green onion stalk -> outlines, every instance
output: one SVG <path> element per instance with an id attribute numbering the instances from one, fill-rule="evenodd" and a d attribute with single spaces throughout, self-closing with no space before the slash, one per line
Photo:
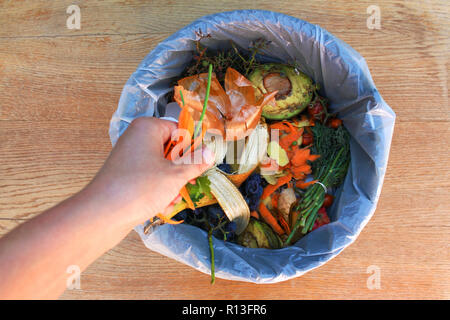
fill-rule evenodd
<path id="1" fill-rule="evenodd" d="M 284 245 L 289 245 L 296 232 L 301 228 L 301 232 L 305 234 L 311 231 L 318 216 L 318 210 L 322 207 L 326 193 L 326 189 L 339 186 L 345 178 L 350 161 L 349 135 L 346 129 L 342 125 L 337 129 L 332 129 L 321 124 L 317 124 L 312 128 L 314 136 L 314 144 L 312 150 L 312 154 L 319 154 L 321 157 L 312 164 L 314 178 L 320 182 L 309 186 L 299 203 L 292 209 L 300 212 L 296 222 Z"/>
<path id="2" fill-rule="evenodd" d="M 197 137 L 201 127 L 202 127 L 202 123 L 206 112 L 208 100 L 209 100 L 210 91 L 212 75 L 212 64 L 209 64 L 208 75 L 208 79 L 205 97 L 204 103 L 201 115 L 198 123 L 195 129 L 194 135 L 193 138 L 195 139 Z"/>
<path id="3" fill-rule="evenodd" d="M 209 64 L 207 85 L 203 108 L 202 111 L 199 121 L 196 127 L 194 132 L 193 139 L 195 139 L 198 135 L 201 129 L 203 120 L 205 115 L 209 98 L 212 78 L 212 72 L 213 68 L 212 64 Z M 215 265 L 214 252 L 212 234 L 214 229 L 210 226 L 208 232 L 208 241 L 211 257 L 211 284 L 215 284 Z"/>
<path id="4" fill-rule="evenodd" d="M 214 253 L 213 242 L 213 238 L 212 234 L 213 232 L 213 228 L 210 228 L 208 232 L 208 241 L 210 250 L 211 260 L 211 284 L 214 284 L 215 282 L 215 264 Z"/>
<path id="5" fill-rule="evenodd" d="M 192 216 L 192 220 L 190 224 L 198 227 L 206 231 L 207 231 L 207 237 L 211 260 L 211 285 L 215 284 L 215 258 L 213 242 L 213 234 L 216 230 L 220 230 L 224 236 L 224 240 L 222 241 L 227 241 L 226 237 L 228 233 L 225 229 L 226 224 L 230 222 L 225 215 L 221 216 L 217 216 L 218 221 L 217 224 L 211 224 L 208 218 L 208 213 L 203 212 L 202 214 Z"/>
<path id="6" fill-rule="evenodd" d="M 196 126 L 195 129 L 193 136 L 193 140 L 197 137 L 202 126 L 202 123 L 206 112 L 208 100 L 209 100 L 210 90 L 212 77 L 212 73 L 213 67 L 212 69 L 212 64 L 209 64 L 208 75 L 208 79 L 205 97 L 204 103 L 201 115 L 199 121 Z M 184 100 L 181 89 L 180 91 L 180 94 L 182 101 L 184 107 Z M 190 146 L 184 150 L 184 154 L 185 153 L 190 149 Z"/>

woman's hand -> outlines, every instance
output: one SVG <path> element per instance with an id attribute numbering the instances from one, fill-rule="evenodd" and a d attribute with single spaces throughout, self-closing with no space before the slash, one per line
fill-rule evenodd
<path id="1" fill-rule="evenodd" d="M 195 178 L 212 165 L 214 158 L 210 151 L 203 149 L 203 163 L 177 165 L 163 157 L 163 146 L 177 126 L 172 122 L 150 118 L 140 118 L 135 120 L 120 138 L 104 165 L 91 183 L 77 194 L 21 225 L 0 239 L 0 273 L 2 277 L 0 284 L 0 298 L 6 299 L 15 298 L 56 298 L 63 292 L 67 284 L 68 275 L 66 270 L 74 266 L 82 270 L 105 252 L 119 243 L 137 223 L 141 223 L 159 213 L 171 210 L 170 204 L 177 196 L 181 188 L 190 180 Z"/>
<path id="2" fill-rule="evenodd" d="M 180 200 L 179 191 L 187 182 L 199 176 L 206 170 L 211 167 L 214 161 L 214 154 L 207 148 L 197 151 L 202 152 L 201 163 L 197 164 L 178 164 L 164 158 L 164 144 L 170 139 L 172 132 L 177 128 L 176 124 L 170 121 L 146 117 L 142 117 L 133 121 L 125 132 L 119 139 L 106 162 L 88 188 L 93 192 L 101 194 L 112 204 L 125 210 L 113 210 L 118 216 L 112 219 L 121 219 L 125 222 L 136 225 L 143 222 L 159 213 L 169 213 L 172 208 L 171 204 Z"/>

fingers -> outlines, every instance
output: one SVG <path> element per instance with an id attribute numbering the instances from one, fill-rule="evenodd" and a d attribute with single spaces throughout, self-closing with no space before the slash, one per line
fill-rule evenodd
<path id="1" fill-rule="evenodd" d="M 174 206 L 178 203 L 182 201 L 182 198 L 180 194 L 178 194 L 165 209 L 162 214 L 165 216 L 167 216 L 173 212 L 174 208 Z"/>
<path id="2" fill-rule="evenodd" d="M 162 215 L 167 217 L 168 216 L 173 212 L 174 208 L 174 204 L 171 204 L 167 206 L 163 212 Z"/>
<path id="3" fill-rule="evenodd" d="M 151 117 L 140 117 L 133 120 L 130 126 L 130 128 L 126 130 L 125 134 L 131 135 L 135 137 L 133 140 L 144 144 L 150 148 L 149 150 L 154 153 L 163 154 L 164 148 L 164 143 L 170 139 L 173 131 L 177 129 L 177 124 L 172 121 L 166 120 L 162 120 L 157 118 Z"/>
<path id="4" fill-rule="evenodd" d="M 187 161 L 182 164 L 176 165 L 177 169 L 180 172 L 182 180 L 186 182 L 190 182 L 199 176 L 208 169 L 214 165 L 215 160 L 215 156 L 213 152 L 205 146 L 203 148 L 195 151 L 193 156 L 194 160 L 200 158 L 194 154 L 201 151 L 201 161 L 197 161 L 197 163 L 186 163 Z M 193 159 L 190 156 L 187 160 Z"/>
<path id="5" fill-rule="evenodd" d="M 167 120 L 157 119 L 159 130 L 162 142 L 165 142 L 170 139 L 173 131 L 177 129 L 177 125 L 175 122 Z"/>
<path id="6" fill-rule="evenodd" d="M 152 117 L 140 117 L 133 120 L 131 124 L 132 126 L 137 127 L 143 131 L 151 135 L 154 140 L 164 142 L 168 140 L 171 136 L 172 132 L 177 128 L 177 125 L 174 121 L 164 120 Z"/>
<path id="7" fill-rule="evenodd" d="M 180 194 L 178 194 L 171 202 L 169 205 L 173 205 L 178 203 L 181 202 L 182 198 Z"/>

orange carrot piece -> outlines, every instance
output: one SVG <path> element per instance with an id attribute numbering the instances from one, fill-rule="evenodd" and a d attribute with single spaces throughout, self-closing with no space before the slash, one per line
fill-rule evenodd
<path id="1" fill-rule="evenodd" d="M 167 144 L 164 153 L 165 158 L 171 160 L 171 152 L 176 145 L 183 143 L 182 149 L 184 149 L 186 143 L 190 144 L 193 142 L 185 139 L 191 140 L 194 130 L 194 121 L 189 111 L 188 107 L 183 107 L 180 112 L 178 124 L 178 129 L 182 129 L 187 130 L 187 134 L 183 134 L 186 132 L 178 132 L 181 134 L 176 141 L 172 140 Z"/>
<path id="2" fill-rule="evenodd" d="M 194 120 L 190 112 L 188 107 L 183 107 L 180 112 L 178 124 L 178 129 L 184 129 L 188 131 L 190 135 L 191 138 L 195 130 L 194 129 L 195 125 Z"/>
<path id="3" fill-rule="evenodd" d="M 291 123 L 287 121 L 283 121 L 283 123 L 287 126 L 288 126 L 291 131 L 291 132 L 295 132 L 296 130 L 296 129 Z"/>
<path id="4" fill-rule="evenodd" d="M 257 211 L 251 211 L 250 215 L 256 219 L 258 219 L 258 221 L 260 217 Z"/>
<path id="5" fill-rule="evenodd" d="M 299 173 L 303 173 L 307 174 L 311 173 L 311 167 L 309 165 L 305 164 L 306 165 L 294 166 L 293 166 L 290 168 L 292 173 L 295 175 Z"/>
<path id="6" fill-rule="evenodd" d="M 272 195 L 271 202 L 273 208 L 278 208 L 278 202 L 280 194 L 278 193 L 276 193 Z"/>
<path id="7" fill-rule="evenodd" d="M 296 180 L 305 180 L 306 178 L 306 174 L 303 172 L 295 172 L 295 174 L 293 174 L 293 178 Z"/>
<path id="8" fill-rule="evenodd" d="M 184 220 L 178 221 L 173 220 L 166 217 L 162 214 L 157 214 L 157 217 L 161 219 L 164 223 L 175 225 L 180 224 L 184 222 Z"/>
<path id="9" fill-rule="evenodd" d="M 303 132 L 303 131 L 302 127 L 301 129 L 297 131 L 293 131 L 287 135 L 281 138 L 279 143 L 281 147 L 287 151 L 294 141 L 296 141 L 299 139 Z"/>
<path id="10" fill-rule="evenodd" d="M 294 154 L 291 160 L 291 164 L 294 166 L 298 166 L 306 164 L 306 160 L 307 161 L 310 154 L 310 150 L 308 149 L 296 149 L 294 152 Z"/>
<path id="11" fill-rule="evenodd" d="M 273 124 L 272 123 L 269 127 L 271 130 L 275 130 L 288 131 L 289 128 L 286 126 L 284 122 L 278 122 Z"/>
<path id="12" fill-rule="evenodd" d="M 170 140 L 167 144 L 164 151 L 164 156 L 166 159 L 168 155 L 174 142 L 173 140 Z"/>
<path id="13" fill-rule="evenodd" d="M 293 175 L 293 178 L 297 180 L 300 180 L 304 181 L 306 178 L 306 174 L 304 173 L 298 173 L 295 175 Z"/>
<path id="14" fill-rule="evenodd" d="M 193 210 L 195 209 L 194 203 L 192 201 L 190 197 L 187 189 L 186 186 L 182 186 L 184 187 L 180 190 L 180 194 L 182 197 L 186 202 L 189 208 Z"/>
<path id="15" fill-rule="evenodd" d="M 308 158 L 308 160 L 312 162 L 313 161 L 314 161 L 320 157 L 320 155 L 310 155 Z"/>
<path id="16" fill-rule="evenodd" d="M 201 134 L 196 137 L 193 142 L 191 148 L 191 152 L 193 152 L 199 146 L 200 146 L 203 140 L 204 136 L 206 133 L 206 129 L 207 129 L 205 125 L 202 125 L 202 129 Z"/>
<path id="17" fill-rule="evenodd" d="M 301 189 L 305 189 L 311 185 L 317 182 L 319 180 L 313 180 L 308 182 L 298 181 L 296 183 L 296 187 Z"/>
<path id="18" fill-rule="evenodd" d="M 260 202 L 259 208 L 259 212 L 264 221 L 271 226 L 274 231 L 279 235 L 281 235 L 285 233 L 283 229 L 280 226 L 275 218 L 272 214 L 267 208 L 264 204 L 263 202 Z"/>
<path id="19" fill-rule="evenodd" d="M 279 214 L 278 217 L 278 221 L 279 221 L 281 226 L 287 234 L 290 234 L 291 232 L 289 225 L 281 214 Z"/>
<path id="20" fill-rule="evenodd" d="M 279 178 L 278 177 L 277 183 L 274 185 L 268 185 L 268 186 L 264 188 L 263 193 L 261 199 L 264 199 L 271 195 L 273 192 L 283 185 L 289 182 L 292 178 L 292 174 L 288 174 L 284 176 Z"/>

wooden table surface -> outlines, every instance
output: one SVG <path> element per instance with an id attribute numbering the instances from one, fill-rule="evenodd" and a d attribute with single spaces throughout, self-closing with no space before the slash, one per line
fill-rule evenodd
<path id="1" fill-rule="evenodd" d="M 448 1 L 299 1 L 252 1 L 245 5 L 243 1 L 172 0 L 168 1 L 57 1 L 35 0 L 31 1 L 0 1 L 0 235 L 78 191 L 90 181 L 111 150 L 108 133 L 109 121 L 116 108 L 122 88 L 139 63 L 160 41 L 199 17 L 216 12 L 252 8 L 278 11 L 318 24 L 349 44 L 365 57 L 379 92 L 397 114 L 397 118 L 387 173 L 376 213 L 355 242 L 333 260 L 299 278 L 278 284 L 260 285 L 218 279 L 214 286 L 209 285 L 209 276 L 146 249 L 133 231 L 116 247 L 105 254 L 81 274 L 81 290 L 66 290 L 62 299 L 332 299 L 401 299 L 450 299 L 450 184 L 448 71 L 449 67 L 449 5 Z M 66 28 L 67 6 L 77 3 L 81 10 L 81 30 L 70 30 Z M 378 4 L 381 14 L 381 29 L 369 30 L 366 25 L 368 5 Z M 371 290 L 367 288 L 368 266 L 379 266 L 381 288 Z"/>

